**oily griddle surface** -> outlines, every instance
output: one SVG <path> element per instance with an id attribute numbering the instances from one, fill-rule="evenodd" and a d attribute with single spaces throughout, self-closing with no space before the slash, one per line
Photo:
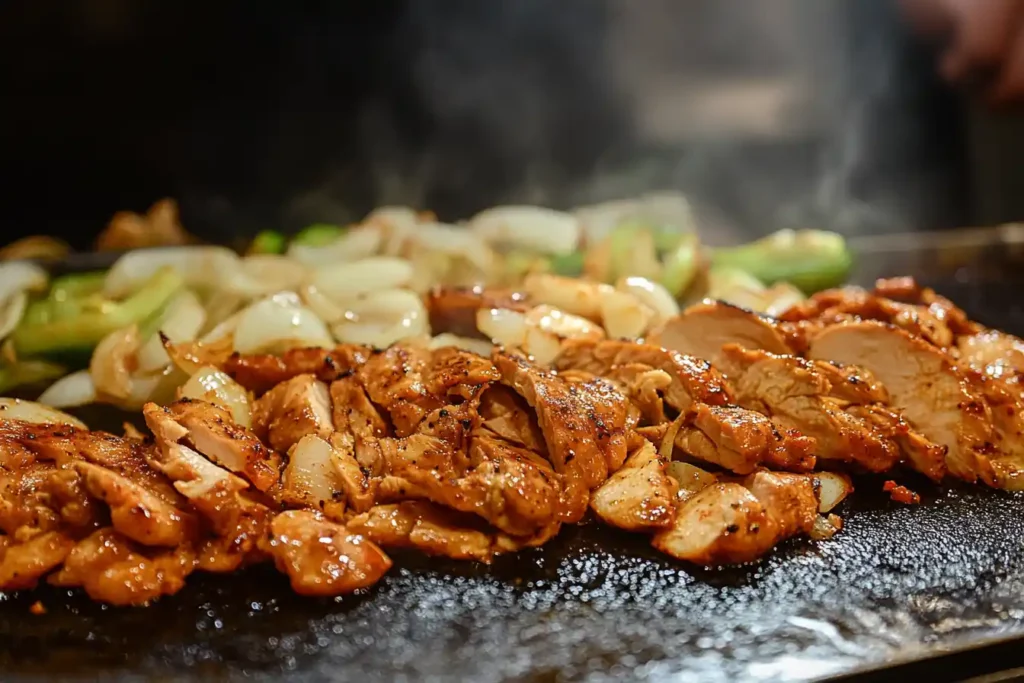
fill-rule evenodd
<path id="1" fill-rule="evenodd" d="M 499 559 L 490 567 L 397 554 L 393 572 L 367 593 L 328 601 L 293 596 L 284 578 L 266 566 L 232 576 L 193 575 L 183 592 L 145 609 L 103 608 L 76 594 L 46 588 L 0 601 L 0 675 L 3 681 L 84 679 L 125 680 L 402 680 L 547 681 L 632 679 L 690 681 L 809 680 L 897 660 L 931 655 L 996 637 L 1024 635 L 1024 521 L 1022 496 L 969 487 L 939 489 L 912 479 L 926 501 L 918 507 L 897 506 L 880 493 L 883 478 L 858 479 L 858 492 L 838 510 L 847 523 L 842 533 L 829 543 L 789 542 L 752 567 L 709 571 L 682 565 L 651 551 L 644 539 L 592 524 L 566 529 L 546 547 Z M 1017 287 L 1004 282 L 988 284 L 983 274 L 939 286 L 981 321 L 1020 333 L 1024 316 L 1016 302 Z M 48 612 L 34 617 L 28 609 L 39 598 Z"/>

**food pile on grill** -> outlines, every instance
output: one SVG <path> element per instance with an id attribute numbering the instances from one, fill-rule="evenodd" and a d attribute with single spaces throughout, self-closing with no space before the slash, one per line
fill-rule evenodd
<path id="1" fill-rule="evenodd" d="M 868 291 L 850 288 L 821 292 L 774 319 L 710 299 L 661 322 L 643 340 L 614 338 L 599 326 L 600 311 L 589 307 L 582 284 L 561 308 L 516 291 L 440 289 L 426 298 L 434 339 L 405 341 L 381 350 L 356 344 L 286 350 L 277 354 L 241 354 L 224 345 L 164 340 L 167 355 L 192 376 L 172 402 L 142 408 L 148 434 L 129 427 L 123 437 L 90 430 L 72 416 L 28 402 L 6 400 L 0 424 L 0 590 L 30 589 L 40 581 L 83 589 L 92 599 L 115 604 L 142 604 L 179 591 L 193 571 L 231 573 L 254 563 L 273 562 L 300 595 L 336 596 L 374 585 L 391 568 L 391 549 L 412 548 L 428 554 L 488 563 L 494 556 L 544 544 L 564 526 L 589 520 L 648 536 L 653 546 L 673 559 L 705 566 L 750 562 L 792 536 L 828 539 L 843 526 L 833 511 L 852 490 L 851 473 L 885 473 L 895 481 L 913 470 L 936 482 L 955 479 L 1006 489 L 1021 488 L 1024 459 L 1019 373 L 1024 369 L 1024 342 L 970 321 L 951 302 L 907 279 L 895 279 Z M 912 491 L 893 485 L 894 495 L 911 500 Z"/>

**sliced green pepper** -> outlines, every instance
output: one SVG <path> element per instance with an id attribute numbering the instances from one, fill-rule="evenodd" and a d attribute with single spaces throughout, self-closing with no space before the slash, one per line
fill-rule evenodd
<path id="1" fill-rule="evenodd" d="M 92 295 L 82 300 L 64 301 L 61 305 L 48 299 L 36 303 L 38 310 L 31 319 L 26 318 L 13 332 L 12 339 L 18 356 L 61 354 L 74 355 L 89 351 L 110 332 L 134 324 L 144 325 L 153 318 L 160 315 L 166 305 L 183 286 L 183 279 L 174 269 L 166 268 L 155 273 L 146 284 L 130 297 L 121 301 L 108 300 L 99 295 Z"/>
<path id="2" fill-rule="evenodd" d="M 259 233 L 253 240 L 248 248 L 247 253 L 252 254 L 279 254 L 284 252 L 286 244 L 286 240 L 283 234 L 279 232 L 271 230 L 266 230 Z"/>
<path id="3" fill-rule="evenodd" d="M 13 364 L 0 365 L 0 394 L 6 394 L 15 388 L 33 386 L 51 382 L 65 375 L 67 371 L 63 366 L 40 360 L 21 360 Z"/>
<path id="4" fill-rule="evenodd" d="M 679 297 L 689 286 L 698 272 L 699 260 L 699 242 L 694 234 L 678 235 L 677 246 L 665 254 L 663 265 L 660 282 L 674 297 Z"/>
<path id="5" fill-rule="evenodd" d="M 576 251 L 566 254 L 552 256 L 549 261 L 552 271 L 559 275 L 569 277 L 577 277 L 582 274 L 584 267 L 585 253 L 581 251 Z"/>
<path id="6" fill-rule="evenodd" d="M 315 247 L 324 246 L 336 240 L 344 234 L 345 229 L 339 226 L 330 224 L 313 224 L 300 231 L 293 240 L 293 243 L 298 245 Z"/>
<path id="7" fill-rule="evenodd" d="M 842 284 L 847 277 L 852 267 L 853 260 L 842 236 L 833 232 L 783 230 L 757 241 L 736 247 L 714 250 L 711 257 L 712 266 L 741 269 L 769 285 L 778 282 L 789 282 L 808 294 Z"/>

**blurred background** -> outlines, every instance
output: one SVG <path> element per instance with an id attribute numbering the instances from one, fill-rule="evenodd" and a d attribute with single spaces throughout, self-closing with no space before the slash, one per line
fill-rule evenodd
<path id="1" fill-rule="evenodd" d="M 712 243 L 756 236 L 784 227 L 821 227 L 858 235 L 1008 221 L 1024 211 L 1012 169 L 978 160 L 1007 152 L 998 121 L 971 111 L 934 74 L 934 55 L 914 41 L 891 0 L 490 0 L 377 0 L 368 3 L 115 0 L 8 0 L 0 5 L 0 133 L 2 141 L 0 197 L 5 242 L 27 234 L 50 233 L 86 247 L 117 209 L 142 210 L 165 195 L 180 200 L 185 227 L 209 240 L 228 240 L 269 228 L 293 230 L 311 222 L 353 220 L 377 205 L 399 203 L 430 209 L 452 221 L 499 202 L 531 202 L 561 207 L 663 189 L 680 189 L 692 197 Z"/>

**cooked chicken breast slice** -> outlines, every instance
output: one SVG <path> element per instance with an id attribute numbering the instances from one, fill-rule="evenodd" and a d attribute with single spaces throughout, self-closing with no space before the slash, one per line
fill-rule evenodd
<path id="1" fill-rule="evenodd" d="M 281 465 L 280 456 L 266 448 L 253 432 L 234 422 L 229 412 L 212 404 L 197 400 L 183 399 L 164 407 L 149 403 L 144 406 L 143 412 L 147 425 L 157 438 L 170 442 L 176 442 L 184 439 L 212 461 L 230 471 L 243 476 L 258 490 L 266 491 L 277 482 Z"/>
<path id="2" fill-rule="evenodd" d="M 627 437 L 626 430 L 627 406 L 623 396 L 614 390 L 608 383 L 598 380 L 585 383 L 567 383 L 552 372 L 538 368 L 519 356 L 496 350 L 494 360 L 502 376 L 502 382 L 516 391 L 537 412 L 537 419 L 547 447 L 548 456 L 556 472 L 564 476 L 562 502 L 562 522 L 574 522 L 581 519 L 586 510 L 590 491 L 598 486 L 624 462 L 627 452 Z"/>
<path id="3" fill-rule="evenodd" d="M 471 560 L 490 562 L 494 554 L 494 535 L 474 527 L 473 520 L 467 519 L 426 501 L 408 501 L 401 503 L 375 506 L 367 512 L 349 519 L 346 525 L 350 531 L 361 534 L 384 548 L 415 548 L 431 555 L 438 555 L 460 560 Z"/>
<path id="4" fill-rule="evenodd" d="M 877 280 L 873 292 L 877 296 L 900 302 L 927 307 L 930 312 L 945 323 L 956 337 L 975 334 L 982 331 L 982 326 L 969 320 L 965 312 L 948 299 L 939 295 L 930 288 L 920 286 L 912 277 L 905 276 Z"/>
<path id="5" fill-rule="evenodd" d="M 182 589 L 187 576 L 195 569 L 195 556 L 187 546 L 160 551 L 147 551 L 134 546 L 129 540 L 109 527 L 95 532 L 75 545 L 67 557 L 61 570 L 50 577 L 50 583 L 63 587 L 82 587 L 92 599 L 115 605 L 144 605 L 163 595 L 171 595 Z"/>
<path id="6" fill-rule="evenodd" d="M 336 430 L 357 436 L 378 438 L 388 436 L 390 431 L 387 423 L 376 406 L 372 404 L 364 388 L 353 374 L 334 381 L 330 386 L 330 393 L 333 409 L 333 425 Z"/>
<path id="7" fill-rule="evenodd" d="M 892 406 L 915 428 L 929 440 L 947 448 L 946 463 L 951 474 L 967 481 L 974 481 L 979 478 L 993 485 L 997 483 L 989 459 L 999 456 L 994 447 L 997 438 L 992 425 L 991 410 L 982 398 L 972 391 L 950 357 L 935 346 L 896 327 L 875 321 L 858 321 L 827 327 L 812 338 L 808 354 L 811 358 L 835 360 L 850 365 L 864 367 L 882 382 L 889 392 Z"/>
<path id="8" fill-rule="evenodd" d="M 706 301 L 689 307 L 679 315 L 670 319 L 659 329 L 654 331 L 648 338 L 648 342 L 681 353 L 709 360 L 712 364 L 717 366 L 722 347 L 733 342 L 746 348 L 759 349 L 778 354 L 791 354 L 793 350 L 782 327 L 772 319 L 733 305 L 716 301 Z"/>
<path id="9" fill-rule="evenodd" d="M 253 432 L 277 451 L 286 452 L 306 435 L 311 434 L 327 439 L 333 430 L 331 397 L 327 385 L 319 381 L 311 374 L 302 374 L 272 388 L 255 402 L 253 412 Z"/>
<path id="10" fill-rule="evenodd" d="M 830 397 L 856 404 L 872 404 L 876 403 L 887 404 L 889 400 L 889 394 L 883 385 L 867 370 L 854 366 L 845 365 L 832 361 L 819 361 L 813 361 L 815 370 L 824 376 L 830 385 Z"/>
<path id="11" fill-rule="evenodd" d="M 431 330 L 434 334 L 447 333 L 469 338 L 488 339 L 478 329 L 476 323 L 477 311 L 483 309 L 506 309 L 525 313 L 530 307 L 526 302 L 526 296 L 509 290 L 497 290 L 478 287 L 469 288 L 449 287 L 433 288 L 427 296 L 425 302 L 429 317 Z"/>
<path id="12" fill-rule="evenodd" d="M 279 514 L 270 522 L 270 536 L 266 543 L 266 550 L 273 558 L 278 569 L 289 577 L 293 590 L 300 595 L 317 596 L 333 596 L 347 594 L 361 588 L 372 586 L 390 569 L 392 562 L 377 545 L 361 535 L 353 533 L 341 525 L 326 519 L 319 513 L 306 510 L 291 510 Z"/>
<path id="13" fill-rule="evenodd" d="M 282 383 L 300 375 L 312 374 L 320 381 L 329 383 L 352 372 L 364 363 L 374 352 L 368 347 L 346 344 L 333 349 L 313 348 L 291 349 L 280 355 L 262 354 L 232 355 L 224 365 L 223 370 L 245 388 L 259 395 Z"/>
<path id="14" fill-rule="evenodd" d="M 740 405 L 769 414 L 774 424 L 787 429 L 795 429 L 817 441 L 817 458 L 854 463 L 872 472 L 888 471 L 900 460 L 899 448 L 868 423 L 844 411 L 842 405 L 829 397 L 831 385 L 812 363 L 790 356 L 781 356 L 762 351 L 744 349 L 736 345 L 726 345 L 723 349 L 722 363 L 730 377 Z"/>
<path id="15" fill-rule="evenodd" d="M 678 411 L 686 410 L 695 402 L 718 405 L 731 403 L 729 390 L 720 374 L 705 360 L 654 345 L 617 340 L 568 340 L 562 344 L 562 350 L 555 363 L 557 370 L 579 370 L 621 381 L 623 377 L 617 377 L 617 367 L 639 365 L 666 372 L 673 381 L 664 393 L 665 400 Z M 636 374 L 630 371 L 626 379 Z"/>
<path id="16" fill-rule="evenodd" d="M 675 514 L 675 501 L 678 485 L 666 472 L 667 463 L 650 442 L 645 442 L 643 446 L 628 457 L 622 467 L 592 493 L 590 505 L 595 514 L 605 523 L 630 531 L 642 531 L 662 528 L 671 524 Z"/>
<path id="17" fill-rule="evenodd" d="M 62 563 L 75 546 L 75 542 L 58 531 L 49 531 L 40 534 L 22 543 L 15 543 L 10 536 L 0 536 L 0 591 L 12 591 L 29 589 L 35 587 L 40 579 Z"/>
<path id="18" fill-rule="evenodd" d="M 107 511 L 101 511 L 102 504 L 88 494 L 80 477 L 72 466 L 60 467 L 51 462 L 35 462 L 15 468 L 0 467 L 0 530 L 9 535 L 20 535 L 27 532 L 59 530 L 68 531 L 81 531 L 97 525 Z"/>
<path id="19" fill-rule="evenodd" d="M 174 484 L 175 489 L 188 499 L 191 504 L 212 523 L 213 529 L 220 534 L 229 533 L 237 525 L 247 506 L 238 495 L 249 486 L 245 481 L 211 462 L 184 444 L 161 441 L 150 456 L 153 466 L 165 474 Z"/>
<path id="20" fill-rule="evenodd" d="M 768 472 L 758 472 L 745 479 L 743 484 L 727 482 L 713 484 L 699 491 L 680 505 L 673 526 L 654 535 L 653 546 L 675 558 L 703 565 L 739 564 L 757 559 L 782 540 L 803 533 L 809 533 L 817 517 L 818 504 L 813 477 L 808 475 L 784 475 Z"/>
<path id="21" fill-rule="evenodd" d="M 482 395 L 478 412 L 482 420 L 481 427 L 490 433 L 512 444 L 519 446 L 542 456 L 546 454 L 547 448 L 535 414 L 523 398 L 504 385 L 493 385 Z"/>
<path id="22" fill-rule="evenodd" d="M 974 334 L 960 337 L 957 341 L 960 363 L 997 380 L 1001 380 L 1020 385 L 1020 378 L 1024 373 L 1024 340 L 1009 334 L 993 330 L 985 330 Z"/>
<path id="23" fill-rule="evenodd" d="M 938 483 L 945 477 L 947 471 L 945 459 L 947 448 L 931 441 L 915 430 L 910 425 L 901 415 L 887 406 L 878 404 L 852 405 L 846 408 L 847 412 L 858 417 L 871 424 L 886 437 L 894 441 L 900 448 L 908 464 L 914 469 Z"/>
<path id="24" fill-rule="evenodd" d="M 101 500 L 109 506 L 111 519 L 114 529 L 128 538 L 144 545 L 165 546 L 176 546 L 186 542 L 194 527 L 194 521 L 188 512 L 148 491 L 142 486 L 115 472 L 90 463 L 81 462 L 74 464 L 90 494 Z"/>

